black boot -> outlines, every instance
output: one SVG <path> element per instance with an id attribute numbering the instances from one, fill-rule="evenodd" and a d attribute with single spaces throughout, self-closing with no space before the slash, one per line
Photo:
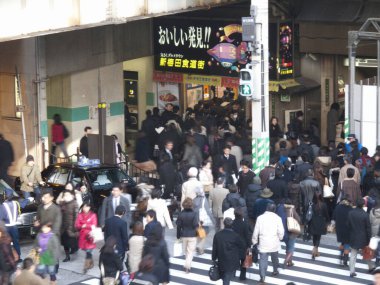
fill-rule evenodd
<path id="1" fill-rule="evenodd" d="M 345 254 L 347 253 L 343 254 L 343 266 L 347 267 L 348 266 L 348 262 L 349 254 Z"/>
<path id="2" fill-rule="evenodd" d="M 65 251 L 66 256 L 64 260 L 63 261 L 63 262 L 67 262 L 70 261 L 70 256 L 69 251 Z"/>

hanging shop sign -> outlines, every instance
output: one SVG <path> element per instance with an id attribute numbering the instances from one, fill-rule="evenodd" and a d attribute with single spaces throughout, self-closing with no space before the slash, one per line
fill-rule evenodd
<path id="1" fill-rule="evenodd" d="M 221 86 L 221 81 L 222 83 L 221 77 L 215 76 L 194 75 L 189 74 L 185 74 L 184 77 L 184 83 L 187 84 L 205 85 L 220 86 Z"/>
<path id="2" fill-rule="evenodd" d="M 164 72 L 154 71 L 153 74 L 153 80 L 157 82 L 163 82 L 178 83 L 182 83 L 183 81 L 183 74 L 179 73 Z"/>
<path id="3" fill-rule="evenodd" d="M 214 75 L 234 77 L 238 77 L 240 68 L 243 68 L 248 61 L 247 44 L 242 41 L 242 29 L 240 21 L 232 22 L 185 19 L 156 18 L 154 21 L 154 40 L 155 70 L 199 74 Z"/>
<path id="4" fill-rule="evenodd" d="M 279 26 L 279 80 L 283 79 L 292 78 L 294 73 L 293 52 L 293 27 L 291 21 L 286 23 L 280 23 Z"/>

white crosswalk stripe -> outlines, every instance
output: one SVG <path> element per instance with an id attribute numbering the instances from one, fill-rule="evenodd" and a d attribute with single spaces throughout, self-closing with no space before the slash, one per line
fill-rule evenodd
<path id="1" fill-rule="evenodd" d="M 356 265 L 357 278 L 350 278 L 348 268 L 340 267 L 338 257 L 339 251 L 330 247 L 320 247 L 319 250 L 321 256 L 317 257 L 315 261 L 311 260 L 311 254 L 312 246 L 309 244 L 297 243 L 293 260 L 296 266 L 288 269 L 280 269 L 280 275 L 276 277 L 270 277 L 272 270 L 271 263 L 268 269 L 268 275 L 266 279 L 267 284 L 285 285 L 288 282 L 293 282 L 298 285 L 347 285 L 370 284 L 373 279 L 372 275 L 368 274 L 368 266 L 359 255 Z M 207 284 L 222 284 L 221 280 L 214 282 L 209 279 L 208 275 L 208 271 L 211 265 L 211 251 L 209 248 L 203 255 L 194 257 L 191 272 L 187 274 L 183 271 L 184 256 L 174 257 L 170 258 L 171 269 L 170 270 L 171 280 L 170 284 L 176 285 L 183 284 L 189 285 L 196 284 L 202 285 Z M 231 283 L 231 285 L 244 284 L 252 284 L 252 281 L 259 281 L 258 269 L 258 265 L 253 265 L 253 267 L 248 269 L 247 274 L 247 281 L 240 281 L 236 277 Z M 95 284 L 94 278 L 77 284 L 90 285 Z M 280 264 L 282 264 L 285 252 L 283 248 L 280 252 Z"/>

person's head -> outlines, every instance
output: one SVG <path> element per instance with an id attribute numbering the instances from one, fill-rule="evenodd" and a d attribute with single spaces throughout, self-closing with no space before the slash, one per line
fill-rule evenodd
<path id="1" fill-rule="evenodd" d="M 152 111 L 150 109 L 146 110 L 145 114 L 146 112 L 146 117 L 150 117 L 152 115 Z"/>
<path id="2" fill-rule="evenodd" d="M 87 214 L 88 213 L 90 212 L 92 207 L 91 203 L 88 202 L 84 202 L 81 206 L 82 211 Z"/>
<path id="3" fill-rule="evenodd" d="M 73 191 L 75 187 L 74 186 L 72 182 L 68 182 L 65 186 L 65 190 Z"/>
<path id="4" fill-rule="evenodd" d="M 356 202 L 356 206 L 359 208 L 363 208 L 365 204 L 365 200 L 361 197 L 359 197 Z"/>
<path id="5" fill-rule="evenodd" d="M 221 177 L 219 177 L 219 179 L 218 177 L 216 181 L 217 185 L 219 185 L 221 186 L 225 184 L 225 178 Z"/>
<path id="6" fill-rule="evenodd" d="M 110 135 L 113 137 L 115 141 L 118 141 L 118 137 L 114 134 Z"/>
<path id="7" fill-rule="evenodd" d="M 165 142 L 165 148 L 170 151 L 173 149 L 173 145 L 174 146 L 172 141 L 169 140 Z"/>
<path id="8" fill-rule="evenodd" d="M 153 255 L 149 254 L 146 254 L 141 260 L 139 264 L 139 272 L 143 273 L 150 272 L 153 270 L 155 264 L 155 260 Z"/>
<path id="9" fill-rule="evenodd" d="M 229 155 L 231 151 L 231 146 L 227 144 L 227 145 L 224 146 L 223 151 L 223 152 L 225 155 Z"/>
<path id="10" fill-rule="evenodd" d="M 235 217 L 235 219 L 242 220 L 244 217 L 244 212 L 242 207 L 236 207 L 234 211 Z"/>
<path id="11" fill-rule="evenodd" d="M 153 113 L 154 116 L 158 116 L 159 114 L 159 108 L 157 107 L 155 107 L 152 109 Z"/>
<path id="12" fill-rule="evenodd" d="M 204 160 L 202 163 L 202 168 L 212 169 L 211 168 L 211 161 L 209 160 Z"/>
<path id="13" fill-rule="evenodd" d="M 73 201 L 75 197 L 74 195 L 74 191 L 66 190 L 63 193 L 63 199 L 65 202 L 69 202 Z"/>
<path id="14" fill-rule="evenodd" d="M 41 191 L 41 198 L 42 202 L 44 205 L 48 205 L 52 203 L 54 199 L 53 190 L 50 188 L 45 188 L 45 189 Z"/>
<path id="15" fill-rule="evenodd" d="M 243 173 L 248 173 L 250 169 L 250 163 L 246 160 L 242 160 L 241 163 L 241 168 Z"/>
<path id="16" fill-rule="evenodd" d="M 352 142 L 356 140 L 356 135 L 354 134 L 349 134 L 347 138 L 349 142 Z"/>
<path id="17" fill-rule="evenodd" d="M 157 219 L 156 214 L 157 213 L 153 210 L 148 210 L 146 214 L 146 219 L 148 223 L 156 220 Z"/>
<path id="18" fill-rule="evenodd" d="M 197 177 L 198 173 L 198 169 L 195 167 L 190 167 L 190 169 L 188 171 L 188 177 L 191 178 Z"/>
<path id="19" fill-rule="evenodd" d="M 50 222 L 46 222 L 48 223 L 43 224 L 41 228 L 42 233 L 46 233 L 44 234 L 51 232 L 52 228 L 52 223 Z"/>
<path id="20" fill-rule="evenodd" d="M 285 140 L 283 140 L 279 142 L 279 146 L 281 150 L 282 148 L 282 150 L 287 148 L 287 141 Z"/>
<path id="21" fill-rule="evenodd" d="M 126 208 L 122 205 L 118 205 L 115 210 L 115 215 L 122 217 L 126 212 Z"/>
<path id="22" fill-rule="evenodd" d="M 86 193 L 88 191 L 87 186 L 83 183 L 82 183 L 79 188 L 79 189 L 81 192 L 82 193 Z"/>
<path id="23" fill-rule="evenodd" d="M 187 199 L 186 197 L 182 204 L 183 209 L 185 210 L 189 210 L 193 209 L 193 200 L 191 198 L 187 197 Z"/>
<path id="24" fill-rule="evenodd" d="M 352 162 L 352 157 L 351 155 L 347 153 L 347 154 L 344 155 L 343 159 L 345 164 L 348 165 L 346 164 L 351 164 Z"/>
<path id="25" fill-rule="evenodd" d="M 233 224 L 233 220 L 230 218 L 225 218 L 223 222 L 224 223 L 224 227 L 227 229 L 231 229 Z"/>
<path id="26" fill-rule="evenodd" d="M 116 238 L 113 236 L 109 236 L 105 241 L 105 243 L 101 250 L 104 253 L 114 253 L 115 251 L 116 246 L 117 242 Z"/>
<path id="27" fill-rule="evenodd" d="M 143 235 L 144 231 L 144 226 L 142 222 L 140 221 L 136 221 L 133 225 L 132 231 L 134 235 Z"/>
<path id="28" fill-rule="evenodd" d="M 174 108 L 173 104 L 169 103 L 168 102 L 165 106 L 165 109 L 168 111 L 172 112 L 173 110 L 173 106 Z"/>
<path id="29" fill-rule="evenodd" d="M 353 168 L 348 168 L 346 172 L 348 178 L 353 178 L 355 174 L 355 169 Z"/>
<path id="30" fill-rule="evenodd" d="M 339 111 L 340 107 L 340 105 L 339 104 L 335 102 L 336 103 L 331 104 L 330 109 L 330 110 L 334 110 Z"/>
<path id="31" fill-rule="evenodd" d="M 26 163 L 30 166 L 34 166 L 35 163 L 34 158 L 32 155 L 28 155 L 26 158 Z"/>
<path id="32" fill-rule="evenodd" d="M 61 124 L 61 116 L 58 114 L 54 114 L 53 119 L 54 123 L 57 124 Z"/>
<path id="33" fill-rule="evenodd" d="M 122 193 L 122 187 L 123 189 L 122 185 L 117 183 L 118 184 L 113 185 L 113 187 L 111 193 L 114 198 L 116 198 L 120 197 L 120 196 Z"/>
<path id="34" fill-rule="evenodd" d="M 32 259 L 33 258 L 28 257 L 23 260 L 22 268 L 23 270 L 27 270 L 34 273 L 36 267 Z"/>
<path id="35" fill-rule="evenodd" d="M 269 162 L 269 163 L 271 166 L 275 166 L 276 165 L 278 161 L 278 157 L 276 156 L 271 156 Z"/>
<path id="36" fill-rule="evenodd" d="M 276 205 L 273 203 L 268 203 L 266 209 L 266 211 L 271 212 L 275 212 L 276 210 Z"/>
<path id="37" fill-rule="evenodd" d="M 161 198 L 162 194 L 162 193 L 161 189 L 157 188 L 153 188 L 155 189 L 152 189 L 151 194 L 151 198 L 153 199 L 157 199 Z"/>
<path id="38" fill-rule="evenodd" d="M 92 128 L 90 126 L 86 126 L 84 129 L 84 132 L 86 136 L 87 136 L 87 135 L 92 133 Z"/>
<path id="39" fill-rule="evenodd" d="M 304 113 L 302 112 L 304 111 L 297 111 L 296 114 L 296 118 L 299 120 L 303 120 Z"/>
<path id="40" fill-rule="evenodd" d="M 230 193 L 236 193 L 238 191 L 238 187 L 236 185 L 232 184 L 228 187 Z"/>
<path id="41" fill-rule="evenodd" d="M 271 119 L 271 124 L 273 125 L 277 125 L 278 123 L 278 118 L 273 116 Z"/>
<path id="42" fill-rule="evenodd" d="M 368 155 L 368 149 L 366 147 L 362 147 L 361 151 L 360 149 L 361 154 L 365 156 Z"/>

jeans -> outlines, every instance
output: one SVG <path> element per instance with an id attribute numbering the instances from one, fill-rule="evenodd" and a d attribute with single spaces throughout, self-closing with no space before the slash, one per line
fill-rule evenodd
<path id="1" fill-rule="evenodd" d="M 271 256 L 271 260 L 273 264 L 273 272 L 274 272 L 278 271 L 279 265 L 279 263 L 278 252 L 265 253 L 261 253 L 260 251 L 259 268 L 259 273 L 261 278 L 264 279 L 265 279 L 267 269 L 268 265 L 268 258 L 269 254 Z"/>
<path id="2" fill-rule="evenodd" d="M 235 273 L 235 271 L 225 271 L 227 272 L 222 272 L 222 275 L 223 285 L 229 285 L 231 280 Z"/>
<path id="3" fill-rule="evenodd" d="M 50 280 L 52 281 L 56 281 L 56 265 L 46 265 L 40 264 L 38 265 L 37 266 L 36 271 L 39 275 L 44 276 L 45 274 L 49 274 L 50 276 Z"/>
<path id="4" fill-rule="evenodd" d="M 185 263 L 184 267 L 188 269 L 191 269 L 191 265 L 196 247 L 197 242 L 197 238 L 195 237 L 183 237 L 182 239 L 183 247 L 183 251 L 185 254 Z"/>
<path id="5" fill-rule="evenodd" d="M 286 253 L 292 253 L 293 255 L 295 248 L 296 236 L 289 235 L 287 240 L 285 241 L 286 247 Z"/>
<path id="6" fill-rule="evenodd" d="M 351 251 L 349 260 L 349 264 L 350 274 L 355 273 L 355 266 L 358 252 L 360 251 L 357 249 L 352 248 Z"/>
<path id="7" fill-rule="evenodd" d="M 6 229 L 11 238 L 13 243 L 13 247 L 14 247 L 19 256 L 19 258 L 21 258 L 21 254 L 19 242 L 19 235 L 17 226 L 6 226 Z"/>

